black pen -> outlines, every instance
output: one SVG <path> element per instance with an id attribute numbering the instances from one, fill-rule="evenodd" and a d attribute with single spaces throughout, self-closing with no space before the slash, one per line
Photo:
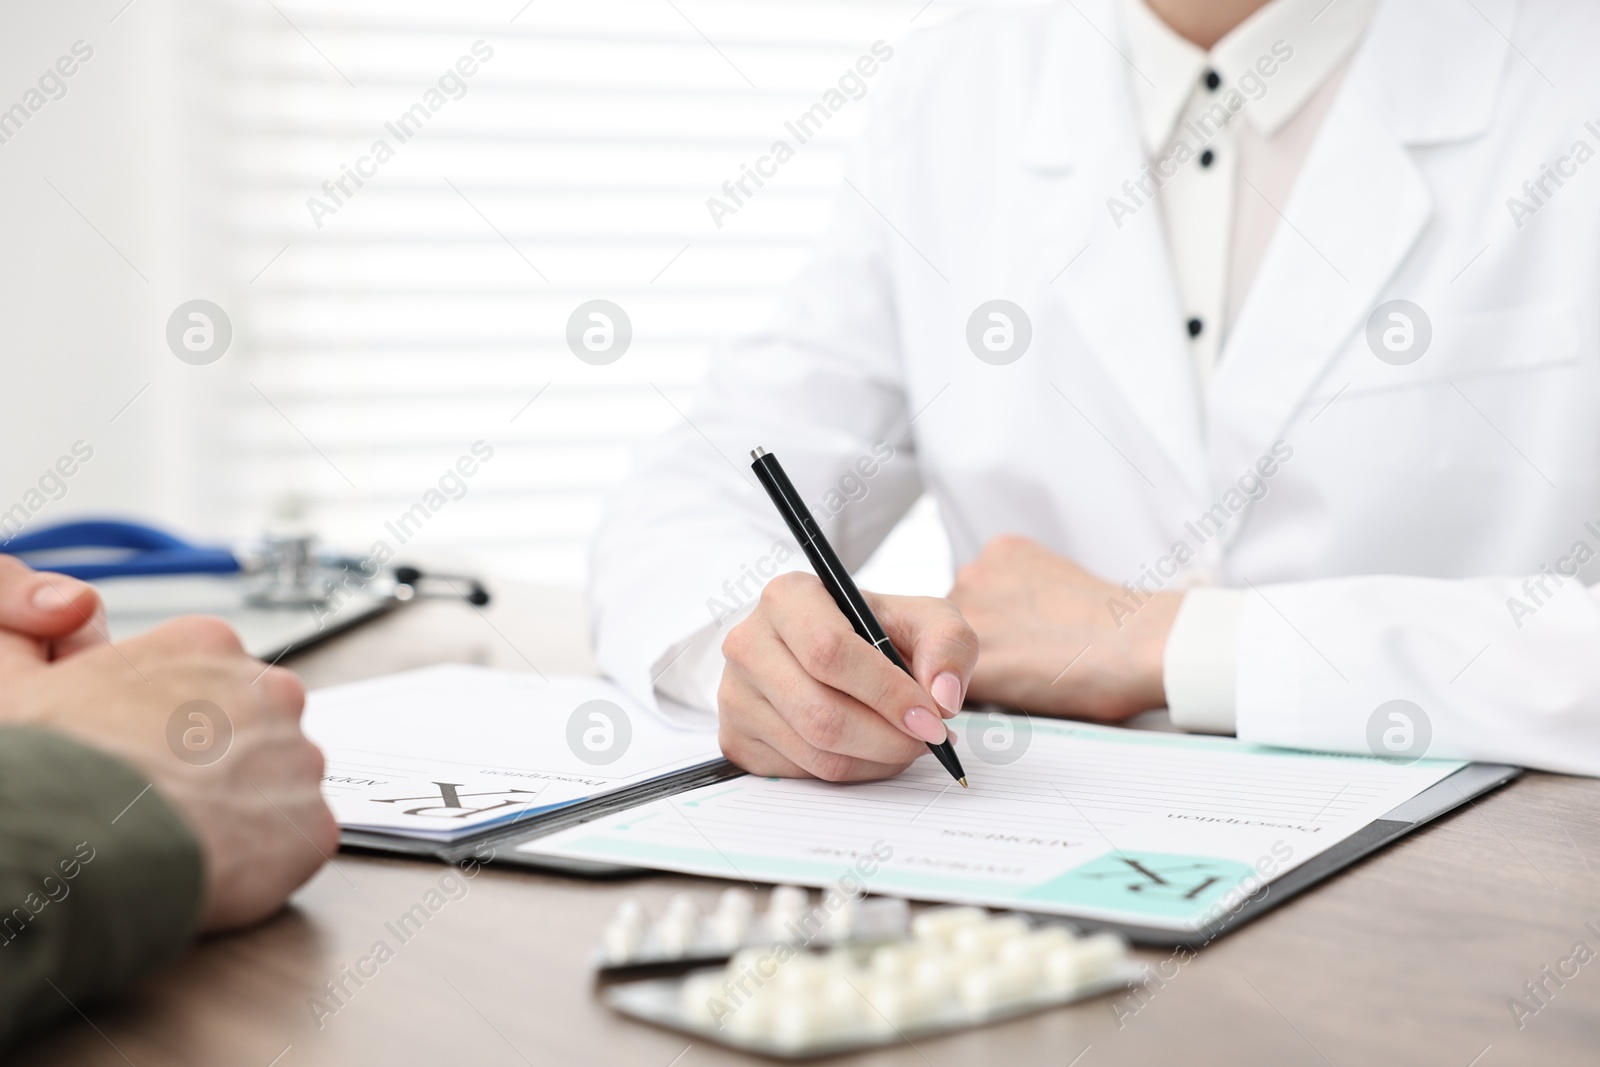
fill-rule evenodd
<path id="1" fill-rule="evenodd" d="M 753 470 L 807 556 L 816 574 L 858 634 L 881 651 L 892 663 L 911 676 L 911 670 L 900 655 L 822 532 L 775 456 L 758 447 L 751 452 Z M 948 735 L 942 743 L 924 742 L 949 773 L 965 789 L 969 783 Z"/>

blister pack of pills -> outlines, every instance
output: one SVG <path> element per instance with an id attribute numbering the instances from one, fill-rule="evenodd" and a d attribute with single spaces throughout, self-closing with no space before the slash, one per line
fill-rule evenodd
<path id="1" fill-rule="evenodd" d="M 595 961 L 599 978 L 612 979 L 638 972 L 680 971 L 727 959 L 744 948 L 779 945 L 869 945 L 906 937 L 910 912 L 906 901 L 896 898 L 864 898 L 831 892 L 814 900 L 806 890 L 792 885 L 773 888 L 765 911 L 758 910 L 755 894 L 739 889 L 725 890 L 712 911 L 706 912 L 688 895 L 673 896 L 663 913 L 652 917 L 636 899 L 625 900 L 604 930 Z"/>
<path id="2" fill-rule="evenodd" d="M 781 1058 L 804 1058 L 885 1044 L 993 1022 L 1126 987 L 1143 976 L 1122 938 L 1106 931 L 1081 937 L 1063 923 L 1037 923 L 1022 915 L 993 915 L 979 907 L 939 907 L 918 914 L 911 924 L 911 936 L 872 947 L 845 944 L 820 952 L 784 943 L 740 949 L 725 966 L 673 978 L 641 981 L 609 987 L 601 996 L 609 1006 L 630 1016 L 738 1048 Z"/>

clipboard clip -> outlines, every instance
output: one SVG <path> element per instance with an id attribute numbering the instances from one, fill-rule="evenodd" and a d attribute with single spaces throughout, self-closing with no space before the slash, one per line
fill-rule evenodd
<path id="1" fill-rule="evenodd" d="M 417 598 L 436 599 L 448 599 L 459 598 L 474 606 L 483 606 L 490 603 L 491 596 L 480 580 L 471 576 L 436 573 L 425 573 L 411 565 L 397 565 L 393 570 L 394 579 L 399 586 L 411 589 Z M 429 592 L 425 582 L 442 582 L 448 585 L 449 592 Z"/>

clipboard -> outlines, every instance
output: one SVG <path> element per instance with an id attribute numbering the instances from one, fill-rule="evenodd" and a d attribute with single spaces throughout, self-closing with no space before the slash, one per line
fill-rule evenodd
<path id="1" fill-rule="evenodd" d="M 1262 891 L 1214 923 L 1188 934 L 1161 928 L 1074 918 L 1071 922 L 1087 931 L 1103 929 L 1115 931 L 1134 943 L 1154 947 L 1185 947 L 1197 949 L 1270 911 L 1420 827 L 1518 778 L 1524 769 L 1508 765 L 1472 763 L 1417 794 L 1334 847 L 1263 885 Z M 343 847 L 356 851 L 399 853 L 454 864 L 473 861 L 582 877 L 607 878 L 638 877 L 662 872 L 647 868 L 517 852 L 516 846 L 641 804 L 744 776 L 745 772 L 725 760 L 549 814 L 527 823 L 516 823 L 444 845 L 347 831 L 340 836 Z"/>
<path id="2" fill-rule="evenodd" d="M 839 790 L 820 783 L 749 777 L 672 802 L 659 801 L 552 836 L 532 835 L 515 847 L 542 859 L 626 864 L 691 874 L 826 887 L 839 883 L 842 869 L 861 870 L 855 881 L 869 893 L 1051 916 L 1085 930 L 1110 929 L 1141 945 L 1198 946 L 1231 931 L 1415 829 L 1520 775 L 1519 767 L 1458 761 L 1381 759 L 1049 720 L 1035 723 L 1027 759 L 990 763 L 990 792 L 945 798 L 949 785 L 931 765 L 879 783 L 862 783 Z M 717 827 L 711 843 L 700 825 Z"/>
<path id="3" fill-rule="evenodd" d="M 408 602 L 391 583 L 352 591 L 335 610 L 318 615 L 305 605 L 267 606 L 251 603 L 245 583 L 235 575 L 197 574 L 193 575 L 106 579 L 95 583 L 106 606 L 108 631 L 113 642 L 136 636 L 175 616 L 187 614 L 215 615 L 235 628 L 247 653 L 266 662 L 276 662 L 294 652 L 302 651 L 386 614 Z"/>

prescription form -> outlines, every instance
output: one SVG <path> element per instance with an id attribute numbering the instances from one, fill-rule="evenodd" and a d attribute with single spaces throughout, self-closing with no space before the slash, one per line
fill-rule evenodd
<path id="1" fill-rule="evenodd" d="M 615 686 L 595 677 L 548 676 L 468 665 L 440 665 L 315 691 L 309 694 L 303 722 L 306 734 L 323 749 L 327 760 L 321 788 L 341 828 L 443 843 L 539 815 L 686 769 L 721 761 L 714 732 L 676 728 L 650 711 L 638 707 Z"/>
<path id="2" fill-rule="evenodd" d="M 892 780 L 854 784 L 747 777 L 679 794 L 521 844 L 518 850 L 544 856 L 592 860 L 752 881 L 831 887 L 860 881 L 868 892 L 1061 914 L 1174 931 L 1204 929 L 1273 879 L 1324 852 L 1466 764 L 1428 759 L 1412 762 L 1275 749 L 1221 738 L 1151 732 L 1024 718 L 1025 742 L 991 763 L 969 749 L 963 754 L 972 788 L 963 790 L 930 758 Z M 987 726 L 983 714 L 968 712 L 952 722 L 962 735 Z"/>

